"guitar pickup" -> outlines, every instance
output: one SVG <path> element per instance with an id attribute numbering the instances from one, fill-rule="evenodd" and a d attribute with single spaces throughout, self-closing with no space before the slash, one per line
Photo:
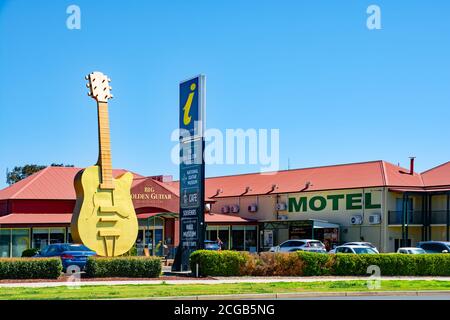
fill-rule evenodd
<path id="1" fill-rule="evenodd" d="M 117 208 L 113 206 L 100 206 L 99 208 L 99 212 L 102 213 L 118 213 Z"/>
<path id="2" fill-rule="evenodd" d="M 115 217 L 100 217 L 99 222 L 116 222 L 119 220 Z"/>
<path id="3" fill-rule="evenodd" d="M 120 231 L 116 229 L 102 229 L 104 230 L 99 230 L 98 233 L 100 237 L 117 236 L 118 236 L 120 235 Z"/>

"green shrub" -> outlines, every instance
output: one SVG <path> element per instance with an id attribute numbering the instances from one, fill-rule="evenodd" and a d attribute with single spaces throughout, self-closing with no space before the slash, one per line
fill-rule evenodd
<path id="1" fill-rule="evenodd" d="M 204 276 L 322 276 L 327 275 L 350 276 L 368 276 L 368 267 L 372 265 L 379 266 L 382 276 L 450 276 L 450 254 L 432 254 L 416 255 L 394 254 L 326 254 L 301 251 L 289 253 L 276 253 L 266 252 L 258 254 L 251 254 L 246 252 L 224 251 L 214 251 L 200 250 L 191 254 L 191 270 L 195 271 L 195 266 L 199 264 L 199 275 Z"/>
<path id="2" fill-rule="evenodd" d="M 32 257 L 36 255 L 39 251 L 39 249 L 35 248 L 28 248 L 30 249 L 26 249 L 23 251 L 21 256 L 24 257 Z"/>
<path id="3" fill-rule="evenodd" d="M 90 257 L 87 262 L 86 267 L 86 274 L 90 277 L 120 277 L 143 278 L 152 278 L 159 277 L 161 273 L 161 262 L 160 258 L 154 257 Z"/>
<path id="4" fill-rule="evenodd" d="M 0 258 L 0 279 L 56 279 L 61 275 L 62 265 L 60 258 Z"/>
<path id="5" fill-rule="evenodd" d="M 192 253 L 190 257 L 190 266 L 192 271 L 196 272 L 196 266 L 198 263 L 199 269 L 199 275 L 204 276 L 206 275 L 211 276 L 231 276 L 240 274 L 240 270 L 244 265 L 246 260 L 245 253 L 233 251 L 225 251 L 198 250 Z"/>
<path id="6" fill-rule="evenodd" d="M 297 258 L 303 262 L 303 274 L 301 275 L 308 276 L 320 276 L 333 274 L 334 270 L 335 256 L 325 253 L 317 253 L 301 251 L 297 251 Z"/>

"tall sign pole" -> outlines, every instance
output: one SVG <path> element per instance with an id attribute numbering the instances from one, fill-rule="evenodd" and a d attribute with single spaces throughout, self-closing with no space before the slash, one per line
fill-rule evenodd
<path id="1" fill-rule="evenodd" d="M 206 84 L 204 75 L 200 75 L 180 83 L 180 104 L 179 108 L 180 148 L 180 177 L 179 190 L 180 206 L 179 219 L 180 241 L 173 267 L 173 271 L 190 271 L 189 260 L 190 255 L 194 250 L 202 249 L 204 245 L 205 227 L 204 217 L 205 199 L 205 166 L 203 157 L 204 151 L 205 106 L 206 102 L 205 95 Z"/>

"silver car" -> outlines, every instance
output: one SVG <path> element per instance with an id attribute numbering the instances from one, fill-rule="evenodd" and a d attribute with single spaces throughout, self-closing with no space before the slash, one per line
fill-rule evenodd
<path id="1" fill-rule="evenodd" d="M 378 253 L 379 253 L 379 251 L 372 243 L 368 242 L 348 242 L 343 244 L 345 246 L 351 245 L 349 246 L 354 245 L 358 246 L 358 245 L 371 247 L 373 249 Z"/>
<path id="2" fill-rule="evenodd" d="M 363 245 L 344 245 L 336 247 L 333 251 L 329 253 L 339 253 L 358 254 L 378 254 L 378 251 L 373 248 L 369 246 Z"/>
<path id="3" fill-rule="evenodd" d="M 326 253 L 325 245 L 321 241 L 310 239 L 291 239 L 293 240 L 288 240 L 284 242 L 277 246 L 273 247 L 268 251 L 272 252 L 285 252 L 304 251 Z"/>
<path id="4" fill-rule="evenodd" d="M 397 250 L 397 253 L 406 254 L 426 254 L 426 252 L 424 249 L 415 247 L 402 247 Z"/>

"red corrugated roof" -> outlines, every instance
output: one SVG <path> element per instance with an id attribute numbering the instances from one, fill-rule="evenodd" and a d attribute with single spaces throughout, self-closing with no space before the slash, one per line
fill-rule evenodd
<path id="1" fill-rule="evenodd" d="M 450 169 L 450 161 L 433 168 L 426 171 L 421 174 L 423 181 L 426 186 L 442 186 L 449 185 Z"/>
<path id="2" fill-rule="evenodd" d="M 43 214 L 39 213 L 33 214 L 35 213 L 19 214 L 15 213 L 0 217 L 0 225 L 3 224 L 66 224 L 71 222 L 72 214 L 60 213 L 62 214 Z"/>
<path id="3" fill-rule="evenodd" d="M 422 188 L 432 186 L 450 186 L 450 161 L 444 164 L 421 174 L 417 173 L 410 175 L 409 170 L 384 161 L 365 162 L 280 171 L 272 173 L 255 173 L 206 178 L 206 198 L 223 197 L 246 195 L 258 195 L 271 193 L 284 193 L 317 191 L 374 187 L 393 187 Z M 0 199 L 75 199 L 75 194 L 73 186 L 73 178 L 80 168 L 49 167 L 11 186 L 0 191 Z M 178 196 L 178 181 L 168 182 L 155 182 Z M 141 182 L 144 177 L 134 173 L 135 179 L 133 186 Z M 122 174 L 126 170 L 114 170 L 114 177 Z M 217 195 L 219 188 L 222 192 Z M 276 189 L 272 190 L 275 184 Z"/>
<path id="4" fill-rule="evenodd" d="M 304 191 L 316 191 L 391 186 L 414 187 L 424 187 L 420 174 L 416 173 L 410 175 L 409 170 L 384 161 L 373 161 L 367 162 L 326 166 L 309 168 L 278 171 L 270 174 L 265 174 L 257 173 L 208 178 L 206 181 L 206 197 L 213 198 L 217 194 L 217 190 L 221 188 L 221 193 L 216 197 L 226 197 L 244 195 L 257 195 L 270 193 L 274 184 L 278 187 L 272 193 L 288 193 Z M 168 183 L 173 185 L 174 190 L 178 190 L 178 181 Z M 450 174 L 447 174 L 447 184 L 450 185 Z M 307 181 L 311 184 L 306 188 Z M 247 187 L 251 188 L 247 191 Z"/>
<path id="5" fill-rule="evenodd" d="M 66 167 L 48 167 L 0 191 L 0 199 L 45 199 L 68 200 L 72 200 L 76 198 L 73 182 L 75 176 L 82 168 Z M 114 178 L 126 172 L 126 170 L 118 169 L 113 171 Z M 133 173 L 136 178 L 140 178 L 143 176 Z M 134 185 L 139 180 L 135 180 Z"/>

